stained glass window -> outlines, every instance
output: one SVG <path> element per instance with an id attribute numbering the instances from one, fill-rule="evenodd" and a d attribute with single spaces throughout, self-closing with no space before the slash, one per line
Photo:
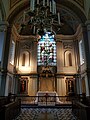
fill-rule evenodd
<path id="1" fill-rule="evenodd" d="M 46 65 L 52 66 L 56 66 L 56 43 L 54 39 L 54 35 L 49 32 L 46 33 L 46 34 L 42 36 L 38 43 L 38 64 L 39 66 L 44 65 L 45 65 L 48 66 Z"/>

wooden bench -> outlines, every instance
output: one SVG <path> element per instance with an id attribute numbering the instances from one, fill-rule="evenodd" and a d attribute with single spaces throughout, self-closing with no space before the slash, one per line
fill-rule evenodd
<path id="1" fill-rule="evenodd" d="M 8 97 L 4 98 L 0 101 L 3 101 L 1 102 L 0 103 L 2 103 L 0 107 L 0 120 L 11 120 L 17 117 L 19 114 L 21 110 L 21 100 L 19 99 L 12 102 L 8 103 L 8 99 L 5 103 L 5 101 L 7 98 Z"/>
<path id="2" fill-rule="evenodd" d="M 78 101 L 73 101 L 72 104 L 72 111 L 75 116 L 80 120 L 90 120 L 90 106 L 84 104 Z"/>

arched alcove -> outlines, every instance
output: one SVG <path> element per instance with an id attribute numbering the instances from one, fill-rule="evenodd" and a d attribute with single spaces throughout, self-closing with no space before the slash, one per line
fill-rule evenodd
<path id="1" fill-rule="evenodd" d="M 72 62 L 72 52 L 70 51 L 65 51 L 64 56 L 64 65 L 67 66 L 72 66 L 73 65 Z"/>
<path id="2" fill-rule="evenodd" d="M 21 51 L 19 62 L 19 66 L 28 67 L 30 66 L 30 53 L 27 51 L 23 51 L 22 53 Z"/>

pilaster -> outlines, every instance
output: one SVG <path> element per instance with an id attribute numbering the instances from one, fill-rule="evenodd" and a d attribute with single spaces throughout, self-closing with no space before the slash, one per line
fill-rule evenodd
<path id="1" fill-rule="evenodd" d="M 0 85 L 0 96 L 4 96 L 5 94 L 6 79 L 7 73 L 7 67 L 9 52 L 10 38 L 11 32 L 11 28 L 8 23 L 7 21 L 3 21 L 1 22 L 0 23 L 0 32 L 1 34 L 0 35 L 2 35 L 3 45 L 2 50 L 1 65 L 1 70 Z"/>
<path id="2" fill-rule="evenodd" d="M 83 38 L 85 50 L 85 57 L 86 67 L 87 81 L 89 86 L 89 90 L 88 93 L 90 93 L 90 21 L 88 21 L 85 23 L 86 24 L 82 26 L 83 32 L 83 36 L 84 40 Z"/>

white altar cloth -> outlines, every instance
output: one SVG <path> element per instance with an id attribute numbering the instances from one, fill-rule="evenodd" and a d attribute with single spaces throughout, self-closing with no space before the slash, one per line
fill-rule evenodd
<path id="1" fill-rule="evenodd" d="M 56 92 L 56 91 L 51 92 L 53 91 L 38 91 L 36 95 L 37 96 L 35 102 L 36 104 L 41 105 L 55 105 L 57 103 L 59 104 L 64 103 L 60 101 L 57 93 Z M 46 99 L 47 97 L 47 101 Z M 39 96 L 41 97 L 38 97 Z"/>

